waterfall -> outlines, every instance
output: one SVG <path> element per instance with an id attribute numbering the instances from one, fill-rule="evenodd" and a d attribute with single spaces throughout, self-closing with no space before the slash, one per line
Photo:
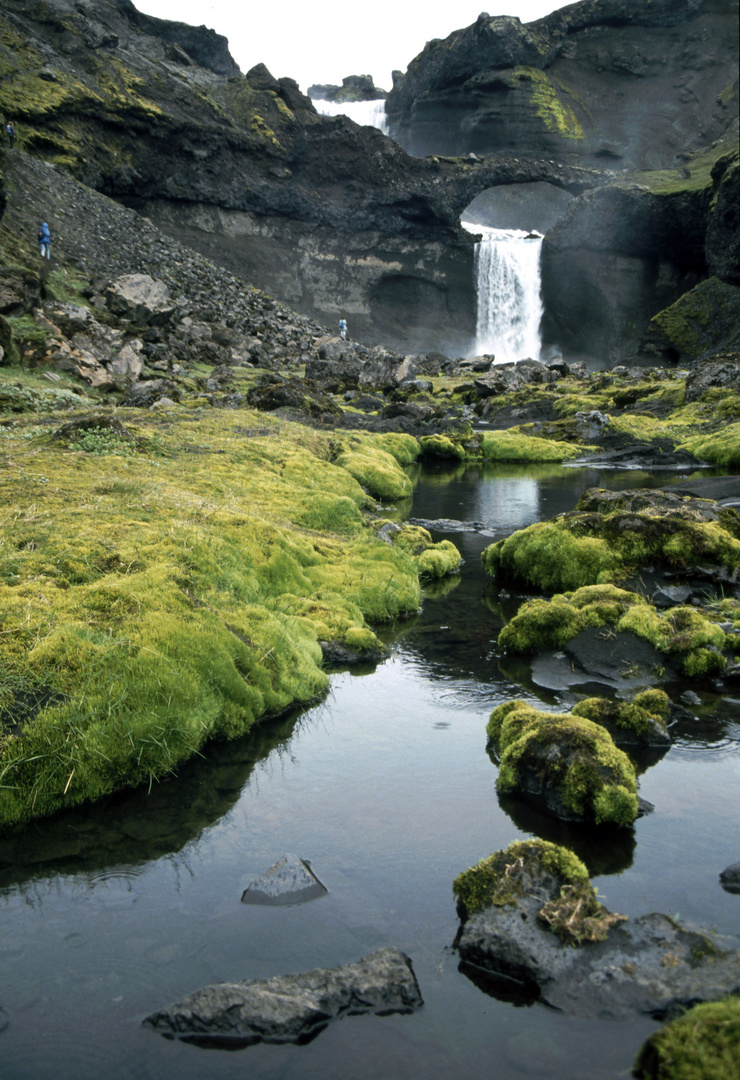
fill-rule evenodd
<path id="1" fill-rule="evenodd" d="M 364 126 L 371 126 L 380 129 L 384 134 L 388 135 L 388 125 L 384 99 L 349 102 L 334 102 L 318 99 L 312 99 L 314 106 L 319 114 L 329 116 L 345 115 L 358 124 Z"/>
<path id="2" fill-rule="evenodd" d="M 541 348 L 540 326 L 543 310 L 540 294 L 540 261 L 542 236 L 523 231 L 496 229 L 462 220 L 463 227 L 484 237 L 476 244 L 474 260 L 477 292 L 477 320 L 475 354 L 493 354 L 499 363 L 527 358 L 539 360 Z"/>

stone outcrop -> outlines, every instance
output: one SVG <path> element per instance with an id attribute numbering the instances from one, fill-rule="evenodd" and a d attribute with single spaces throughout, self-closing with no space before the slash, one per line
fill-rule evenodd
<path id="1" fill-rule="evenodd" d="M 481 14 L 473 25 L 428 44 L 409 65 L 406 75 L 397 79 L 386 103 L 392 132 L 412 154 L 497 154 L 554 158 L 616 168 L 656 168 L 671 164 L 679 153 L 697 149 L 724 135 L 736 112 L 737 48 L 737 4 L 730 0 L 706 3 L 701 0 L 660 0 L 646 5 L 639 0 L 582 0 L 526 25 L 516 17 Z"/>
<path id="2" fill-rule="evenodd" d="M 314 970 L 295 975 L 277 976 L 269 979 L 217 984 L 203 988 L 179 1002 L 146 1018 L 143 1023 L 167 1037 L 203 1044 L 242 1045 L 257 1043 L 305 1042 L 319 1034 L 330 1022 L 344 1015 L 409 1013 L 422 1005 L 422 998 L 409 958 L 397 949 L 384 948 L 355 963 L 332 969 Z"/>
<path id="3" fill-rule="evenodd" d="M 371 75 L 350 75 L 342 79 L 342 86 L 327 84 L 314 84 L 308 88 L 308 95 L 312 100 L 316 99 L 333 102 L 340 102 L 371 101 L 383 99 L 387 96 L 387 92 L 375 86 Z"/>

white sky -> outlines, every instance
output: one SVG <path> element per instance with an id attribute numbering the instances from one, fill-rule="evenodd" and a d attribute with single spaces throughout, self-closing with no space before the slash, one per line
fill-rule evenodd
<path id="1" fill-rule="evenodd" d="M 456 0 L 423 0 L 419 4 L 406 0 L 376 0 L 353 5 L 344 0 L 276 0 L 254 4 L 236 0 L 133 0 L 138 9 L 156 17 L 209 27 L 228 38 L 231 54 L 243 72 L 262 61 L 276 78 L 287 76 L 296 79 L 304 91 L 313 83 L 341 84 L 342 78 L 352 74 L 371 74 L 376 86 L 390 91 L 392 69 L 404 70 L 430 39 L 447 37 L 453 31 L 472 24 L 487 4 L 489 15 L 514 15 L 527 23 L 563 6 L 569 0 Z"/>

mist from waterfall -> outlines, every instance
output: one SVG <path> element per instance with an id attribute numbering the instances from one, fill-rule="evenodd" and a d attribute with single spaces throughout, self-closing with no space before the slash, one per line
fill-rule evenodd
<path id="1" fill-rule="evenodd" d="M 313 104 L 319 114 L 327 116 L 345 115 L 359 125 L 376 127 L 387 135 L 389 131 L 384 99 L 349 102 L 334 102 L 318 99 L 312 99 Z"/>
<path id="2" fill-rule="evenodd" d="M 470 232 L 483 235 L 475 247 L 474 264 L 477 293 L 477 323 L 474 355 L 493 354 L 498 364 L 527 358 L 539 360 L 541 350 L 540 324 L 543 312 L 540 291 L 541 282 L 540 267 L 542 236 L 521 230 L 493 228 L 463 220 L 460 224 Z"/>

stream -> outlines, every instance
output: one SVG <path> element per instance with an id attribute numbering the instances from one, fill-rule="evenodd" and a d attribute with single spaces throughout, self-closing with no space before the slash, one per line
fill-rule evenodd
<path id="1" fill-rule="evenodd" d="M 661 486 L 674 475 L 543 467 L 462 465 L 420 472 L 409 514 L 416 518 L 483 522 L 485 530 L 435 533 L 456 543 L 465 559 L 461 574 L 428 590 L 420 614 L 383 632 L 393 657 L 377 667 L 334 674 L 329 695 L 317 705 L 262 725 L 247 738 L 213 746 L 172 780 L 0 835 L 0 1053 L 3 1079 L 212 1080 L 249 1076 L 255 1080 L 456 1080 L 476 1075 L 497 1080 L 611 1080 L 629 1075 L 636 1052 L 657 1023 L 643 1016 L 624 1021 L 580 1021 L 516 996 L 502 1001 L 460 972 L 452 945 L 458 925 L 450 886 L 456 874 L 514 840 L 536 835 L 571 846 L 587 863 L 601 899 L 611 910 L 632 916 L 658 910 L 740 940 L 740 898 L 721 889 L 717 874 L 740 857 L 740 696 L 706 683 L 692 685 L 702 699 L 695 720 L 673 729 L 674 746 L 642 774 L 639 793 L 655 805 L 655 812 L 616 834 L 554 822 L 513 800 L 498 801 L 495 768 L 486 752 L 485 723 L 494 705 L 515 696 L 535 697 L 524 662 L 496 661 L 495 636 L 516 608 L 481 571 L 482 548 L 514 530 L 572 508 L 584 489 Z M 256 978 L 351 962 L 384 945 L 398 946 L 411 957 L 425 1004 L 415 1015 L 345 1017 L 304 1046 L 256 1045 L 228 1053 L 167 1040 L 140 1025 L 144 1016 L 210 982 Z M 241 904 L 242 890 L 287 851 L 309 860 L 329 895 L 301 906 L 271 908 Z M 559 708 L 564 699 L 539 693 L 545 707 Z M 667 687 L 674 700 L 687 686 Z"/>

